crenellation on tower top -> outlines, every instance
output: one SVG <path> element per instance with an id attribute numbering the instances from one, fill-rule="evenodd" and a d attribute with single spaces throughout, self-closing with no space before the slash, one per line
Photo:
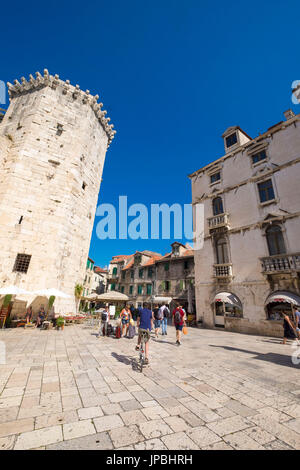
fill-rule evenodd
<path id="1" fill-rule="evenodd" d="M 19 95 L 30 92 L 34 89 L 46 87 L 48 86 L 55 90 L 61 91 L 61 93 L 65 95 L 70 94 L 74 100 L 82 100 L 82 104 L 89 104 L 94 111 L 108 138 L 108 145 L 111 143 L 116 133 L 116 130 L 112 130 L 112 126 L 108 126 L 108 121 L 106 117 L 107 112 L 106 110 L 102 111 L 103 103 L 98 103 L 99 95 L 91 95 L 89 90 L 83 91 L 81 90 L 79 85 L 72 86 L 69 79 L 64 81 L 60 79 L 58 74 L 50 75 L 47 69 L 44 69 L 43 76 L 38 70 L 35 74 L 36 78 L 30 73 L 28 82 L 25 77 L 21 77 L 21 83 L 16 79 L 13 84 L 7 83 L 10 100 L 12 100 Z"/>

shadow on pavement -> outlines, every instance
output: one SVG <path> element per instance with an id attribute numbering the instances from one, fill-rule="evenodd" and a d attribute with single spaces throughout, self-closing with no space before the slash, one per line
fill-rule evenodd
<path id="1" fill-rule="evenodd" d="M 253 359 L 255 359 L 263 361 L 270 362 L 274 364 L 281 365 L 294 368 L 300 368 L 300 364 L 293 364 L 292 359 L 292 353 L 295 353 L 295 349 L 290 350 L 292 351 L 290 356 L 273 353 L 257 353 L 256 351 L 252 351 L 226 346 L 208 345 L 215 348 L 221 348 L 230 351 L 237 351 L 254 355 Z M 300 361 L 300 351 L 297 357 Z"/>

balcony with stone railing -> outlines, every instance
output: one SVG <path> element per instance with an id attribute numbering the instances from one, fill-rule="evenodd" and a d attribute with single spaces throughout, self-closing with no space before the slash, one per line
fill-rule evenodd
<path id="1" fill-rule="evenodd" d="M 232 265 L 231 263 L 228 263 L 224 264 L 214 264 L 214 277 L 218 279 L 231 279 L 232 277 Z"/>
<path id="2" fill-rule="evenodd" d="M 208 218 L 208 222 L 209 230 L 213 230 L 214 229 L 223 227 L 228 229 L 229 227 L 229 215 L 226 213 L 222 213 L 224 214 L 221 214 L 211 217 Z"/>
<path id="3" fill-rule="evenodd" d="M 265 274 L 281 273 L 285 273 L 294 271 L 295 272 L 300 271 L 300 253 L 293 254 L 289 254 L 275 255 L 267 257 L 260 258 L 262 266 L 262 272 Z"/>

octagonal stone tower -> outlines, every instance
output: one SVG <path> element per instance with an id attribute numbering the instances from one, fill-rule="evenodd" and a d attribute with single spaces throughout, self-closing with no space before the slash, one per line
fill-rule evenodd
<path id="1" fill-rule="evenodd" d="M 70 300 L 57 298 L 55 302 L 55 312 L 75 312 L 74 288 L 76 283 L 81 283 L 84 276 L 104 162 L 107 149 L 114 136 L 115 132 L 102 108 L 102 103 L 98 104 L 98 95 L 92 97 L 88 91 L 82 92 L 78 85 L 72 86 L 69 81 L 62 81 L 58 75 L 52 76 L 44 69 L 44 74 L 36 73 L 36 79 L 31 74 L 28 82 L 23 76 L 20 83 L 17 79 L 13 85 L 8 83 L 10 105 L 0 125 L 0 286 L 16 285 L 30 291 L 48 288 L 56 288 L 72 296 Z"/>

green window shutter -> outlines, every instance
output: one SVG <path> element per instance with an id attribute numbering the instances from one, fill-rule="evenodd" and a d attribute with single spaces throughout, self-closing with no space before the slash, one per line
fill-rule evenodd
<path id="1" fill-rule="evenodd" d="M 117 269 L 115 266 L 113 269 L 113 275 L 116 275 L 117 273 Z"/>
<path id="2" fill-rule="evenodd" d="M 147 295 L 151 295 L 152 291 L 152 286 L 153 285 L 149 284 L 147 286 Z"/>
<path id="3" fill-rule="evenodd" d="M 180 289 L 182 292 L 184 284 L 183 280 L 180 280 Z"/>

